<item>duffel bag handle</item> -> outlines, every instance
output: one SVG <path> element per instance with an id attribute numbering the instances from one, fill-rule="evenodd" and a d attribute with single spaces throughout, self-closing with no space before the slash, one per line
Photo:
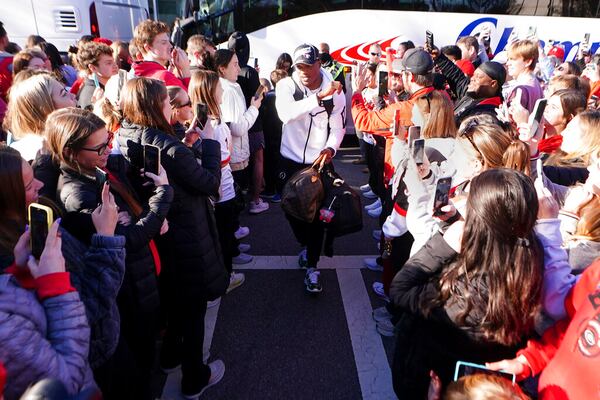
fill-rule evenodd
<path id="1" fill-rule="evenodd" d="M 314 168 L 320 173 L 321 173 L 325 165 L 326 159 L 327 158 L 326 154 L 323 154 L 316 158 L 312 165 L 312 168 Z"/>

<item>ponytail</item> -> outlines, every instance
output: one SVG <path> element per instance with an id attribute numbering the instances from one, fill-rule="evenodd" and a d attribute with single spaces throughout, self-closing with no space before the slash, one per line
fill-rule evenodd
<path id="1" fill-rule="evenodd" d="M 529 176 L 531 172 L 530 163 L 530 150 L 528 144 L 527 144 L 520 140 L 513 140 L 506 149 L 502 157 L 502 163 L 504 167 L 519 171 Z"/>

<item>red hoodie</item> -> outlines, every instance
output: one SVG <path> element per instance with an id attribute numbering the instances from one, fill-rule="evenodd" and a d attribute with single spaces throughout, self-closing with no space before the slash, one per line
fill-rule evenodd
<path id="1" fill-rule="evenodd" d="M 182 80 L 176 77 L 173 73 L 169 71 L 163 66 L 157 62 L 149 61 L 140 61 L 134 63 L 132 66 L 135 76 L 147 77 L 160 80 L 164 82 L 166 86 L 178 86 L 187 92 L 190 79 L 189 77 Z"/>
<path id="2" fill-rule="evenodd" d="M 539 400 L 583 400 L 600 399 L 600 259 L 586 269 L 577 283 L 572 289 L 565 301 L 565 305 L 568 316 L 546 331 L 540 341 L 531 340 L 527 343 L 527 348 L 519 352 L 527 358 L 534 374 L 542 372 L 539 381 Z"/>

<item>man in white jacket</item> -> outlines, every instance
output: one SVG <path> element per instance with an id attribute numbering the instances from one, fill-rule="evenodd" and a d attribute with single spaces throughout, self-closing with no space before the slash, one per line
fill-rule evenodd
<path id="1" fill-rule="evenodd" d="M 291 76 L 280 81 L 276 87 L 276 107 L 279 117 L 283 123 L 282 131 L 281 156 L 278 174 L 280 189 L 294 173 L 312 164 L 319 156 L 324 155 L 328 164 L 342 142 L 345 132 L 345 101 L 340 83 L 335 81 L 328 72 L 321 68 L 317 47 L 304 43 L 296 49 L 293 56 L 295 71 Z M 312 223 L 306 223 L 286 214 L 295 236 L 302 246 L 307 248 L 300 253 L 299 265 L 307 270 L 305 281 L 307 291 L 318 294 L 322 289 L 317 268 L 324 237 L 324 230 L 317 217 Z"/>

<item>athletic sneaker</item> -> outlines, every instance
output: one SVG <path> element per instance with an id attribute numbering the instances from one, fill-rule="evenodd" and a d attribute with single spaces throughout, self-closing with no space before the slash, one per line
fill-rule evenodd
<path id="1" fill-rule="evenodd" d="M 359 187 L 359 188 L 362 192 L 366 192 L 371 190 L 371 188 L 369 184 L 368 183 L 366 184 Z"/>
<path id="2" fill-rule="evenodd" d="M 244 283 L 245 279 L 245 275 L 242 273 L 232 272 L 230 275 L 230 283 L 227 289 L 227 293 L 231 292 L 231 291 L 240 286 Z"/>
<path id="3" fill-rule="evenodd" d="M 364 258 L 363 261 L 364 266 L 370 270 L 378 272 L 382 272 L 383 270 L 383 266 L 377 263 L 377 258 Z"/>
<path id="4" fill-rule="evenodd" d="M 221 300 L 221 297 L 218 298 L 212 301 L 208 301 L 207 304 L 207 308 L 212 308 L 220 304 Z"/>
<path id="5" fill-rule="evenodd" d="M 377 218 L 381 215 L 382 211 L 382 207 L 380 205 L 379 207 L 369 210 L 367 210 L 368 215 L 373 218 Z"/>
<path id="6" fill-rule="evenodd" d="M 298 263 L 299 267 L 303 269 L 309 268 L 308 267 L 307 254 L 307 250 L 305 249 L 303 249 L 299 254 Z"/>
<path id="7" fill-rule="evenodd" d="M 239 240 L 248 236 L 250 232 L 250 230 L 248 227 L 240 226 L 237 230 L 234 235 L 237 240 Z"/>
<path id="8" fill-rule="evenodd" d="M 368 199 L 376 199 L 378 196 L 371 190 L 368 191 L 363 193 L 363 196 Z"/>
<path id="9" fill-rule="evenodd" d="M 243 253 L 241 253 L 237 256 L 232 258 L 232 263 L 235 264 L 240 265 L 249 263 L 253 261 L 253 257 L 254 256 Z"/>
<path id="10" fill-rule="evenodd" d="M 304 282 L 305 282 L 306 288 L 307 291 L 313 293 L 319 293 L 323 290 L 320 281 L 320 272 L 314 268 L 309 268 L 307 271 Z"/>
<path id="11" fill-rule="evenodd" d="M 383 283 L 379 282 L 374 282 L 372 286 L 372 288 L 375 294 L 385 300 L 389 302 L 389 298 L 388 297 L 385 293 L 384 290 Z"/>
<path id="12" fill-rule="evenodd" d="M 273 203 L 280 203 L 281 201 L 281 196 L 280 194 L 276 194 L 269 200 Z"/>
<path id="13" fill-rule="evenodd" d="M 211 375 L 209 379 L 208 384 L 199 391 L 194 393 L 189 394 L 182 390 L 182 394 L 184 398 L 192 400 L 196 400 L 210 387 L 215 385 L 220 382 L 224 375 L 225 371 L 225 366 L 222 360 L 216 360 L 208 365 L 211 371 Z"/>
<path id="14" fill-rule="evenodd" d="M 394 326 L 389 318 L 384 320 L 376 322 L 376 329 L 379 334 L 383 336 L 389 337 L 393 337 L 394 335 Z"/>
<path id="15" fill-rule="evenodd" d="M 262 192 L 261 194 L 260 192 L 260 197 L 263 198 L 268 199 L 272 199 L 275 195 L 275 193 L 270 193 Z"/>
<path id="16" fill-rule="evenodd" d="M 386 306 L 382 306 L 384 307 L 380 307 L 373 310 L 372 315 L 374 321 L 379 322 L 383 320 L 391 320 L 392 316 L 392 315 L 388 310 Z"/>
<path id="17" fill-rule="evenodd" d="M 381 240 L 381 236 L 382 232 L 381 230 L 374 230 L 373 229 L 372 236 L 375 241 L 379 241 Z"/>
<path id="18" fill-rule="evenodd" d="M 249 244 L 244 243 L 240 243 L 238 246 L 238 250 L 242 253 L 246 253 L 251 249 L 251 245 Z"/>
<path id="19" fill-rule="evenodd" d="M 365 206 L 364 209 L 368 211 L 369 210 L 377 208 L 382 206 L 381 201 L 379 198 L 376 201 L 370 204 Z"/>
<path id="20" fill-rule="evenodd" d="M 249 213 L 252 214 L 258 214 L 267 211 L 269 208 L 269 203 L 266 202 L 259 198 L 260 199 L 256 202 L 252 201 L 250 204 Z"/>

